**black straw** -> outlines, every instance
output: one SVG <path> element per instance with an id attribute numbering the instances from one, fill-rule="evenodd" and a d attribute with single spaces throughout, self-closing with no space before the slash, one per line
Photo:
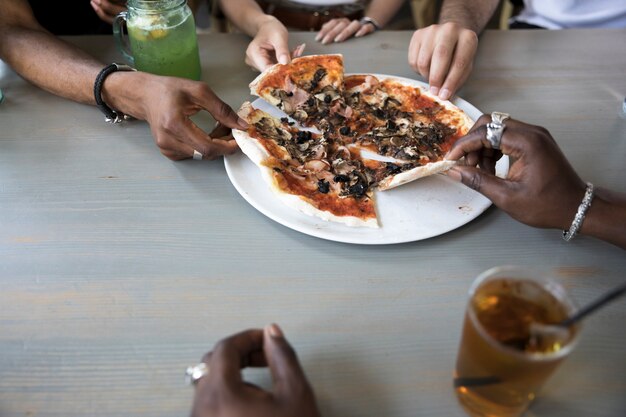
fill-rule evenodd
<path id="1" fill-rule="evenodd" d="M 581 319 L 585 317 L 589 314 L 613 300 L 626 293 L 626 281 L 623 284 L 612 290 L 607 293 L 595 301 L 588 305 L 578 311 L 572 316 L 559 323 L 558 326 L 568 327 L 577 322 Z"/>

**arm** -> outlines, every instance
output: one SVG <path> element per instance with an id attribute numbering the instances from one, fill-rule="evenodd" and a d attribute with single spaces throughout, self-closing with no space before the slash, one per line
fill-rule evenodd
<path id="1" fill-rule="evenodd" d="M 229 337 L 219 342 L 212 351 L 203 357 L 203 362 L 207 363 L 210 370 L 209 374 L 198 381 L 193 406 L 192 417 L 319 417 L 315 397 L 297 358 L 296 354 L 277 325 L 273 324 L 263 330 L 257 329 L 245 331 Z M 244 381 L 241 374 L 242 369 L 249 366 L 258 367 L 269 367 L 273 383 L 271 392 Z"/>
<path id="2" fill-rule="evenodd" d="M 155 140 L 164 155 L 172 159 L 184 159 L 192 156 L 194 148 L 210 159 L 222 154 L 234 152 L 237 148 L 234 141 L 213 139 L 194 124 L 188 117 L 202 109 L 206 110 L 224 125 L 232 128 L 245 126 L 245 122 L 241 121 L 228 105 L 222 102 L 205 83 L 171 77 L 161 77 L 141 72 L 116 72 L 107 77 L 102 90 L 103 99 L 110 107 L 149 123 Z M 94 106 L 93 86 L 95 78 L 104 65 L 80 49 L 56 37 L 41 27 L 35 19 L 26 0 L 0 0 L 0 57 L 22 77 L 41 88 L 61 97 Z"/>
<path id="3" fill-rule="evenodd" d="M 626 249 L 626 195 L 618 193 L 602 188 L 598 188 L 595 192 L 595 196 L 583 222 L 579 233 L 595 237 Z"/>
<path id="4" fill-rule="evenodd" d="M 90 0 L 90 4 L 98 16 L 104 21 L 110 24 L 112 24 L 116 16 L 121 12 L 126 10 L 126 0 Z M 200 0 L 187 0 L 187 3 L 194 15 L 196 15 L 199 5 Z"/>
<path id="5" fill-rule="evenodd" d="M 585 193 L 585 184 L 571 166 L 548 131 L 540 127 L 530 125 L 514 120 L 507 120 L 501 144 L 501 151 L 493 150 L 486 138 L 486 125 L 490 120 L 490 116 L 483 116 L 465 137 L 456 142 L 446 158 L 456 160 L 465 157 L 466 165 L 458 165 L 449 171 L 448 175 L 487 196 L 497 206 L 515 219 L 530 226 L 565 230 L 569 229 Z M 579 233 L 598 238 L 626 249 L 626 195 L 600 188 L 596 192 Z M 509 155 L 512 162 L 506 180 L 494 176 L 495 162 L 503 153 Z"/>
<path id="6" fill-rule="evenodd" d="M 476 0 L 469 2 L 465 0 L 446 0 L 441 8 L 439 23 L 416 31 L 411 40 L 408 53 L 408 60 L 413 69 L 427 79 L 430 85 L 431 93 L 445 100 L 450 99 L 470 75 L 473 65 L 473 61 L 478 45 L 478 35 L 483 29 L 498 5 L 499 0 Z"/>
<path id="7" fill-rule="evenodd" d="M 253 38 L 246 51 L 246 63 L 251 66 L 261 71 L 278 62 L 285 64 L 289 63 L 291 59 L 288 43 L 288 32 L 285 26 L 273 16 L 265 14 L 255 0 L 220 0 L 220 5 L 226 17 L 240 30 Z"/>
<path id="8" fill-rule="evenodd" d="M 371 24 L 367 23 L 363 24 L 358 20 L 351 21 L 346 18 L 335 18 L 324 24 L 322 28 L 315 39 L 325 44 L 332 42 L 341 42 L 346 40 L 353 36 L 358 37 L 364 36 L 375 31 L 375 27 Z M 403 0 L 372 0 L 368 5 L 365 11 L 365 16 L 373 19 L 381 28 L 385 27 L 396 14 L 405 1 Z"/>
<path id="9" fill-rule="evenodd" d="M 439 18 L 439 24 L 444 24 L 450 22 L 455 23 L 478 34 L 483 31 L 487 23 L 495 11 L 500 1 L 501 0 L 474 0 L 470 2 L 463 0 L 445 0 L 442 6 Z"/>

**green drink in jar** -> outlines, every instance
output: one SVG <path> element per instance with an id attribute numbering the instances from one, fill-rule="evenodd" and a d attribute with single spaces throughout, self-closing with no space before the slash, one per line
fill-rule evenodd
<path id="1" fill-rule="evenodd" d="M 185 0 L 128 0 L 128 11 L 120 13 L 114 21 L 114 34 L 121 51 L 134 65 L 137 69 L 159 75 L 175 76 L 197 80 L 201 79 L 201 70 L 194 17 Z M 123 26 L 127 27 L 128 37 L 124 36 Z"/>

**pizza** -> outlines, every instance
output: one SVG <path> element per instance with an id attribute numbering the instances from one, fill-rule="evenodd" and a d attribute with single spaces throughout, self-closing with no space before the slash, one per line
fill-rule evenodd
<path id="1" fill-rule="evenodd" d="M 442 101 L 431 95 L 418 84 L 399 78 L 369 74 L 344 75 L 342 55 L 300 56 L 287 65 L 276 64 L 259 75 L 250 85 L 251 93 L 262 98 L 270 104 L 285 113 L 286 117 L 275 117 L 245 102 L 237 113 L 250 124 L 247 130 L 233 130 L 233 135 L 242 150 L 260 169 L 263 177 L 278 198 L 285 204 L 309 215 L 350 226 L 380 227 L 375 204 L 375 192 L 388 190 L 417 179 L 447 170 L 457 162 L 444 160 L 444 156 L 456 141 L 468 132 L 473 122 L 463 111 L 448 101 Z"/>

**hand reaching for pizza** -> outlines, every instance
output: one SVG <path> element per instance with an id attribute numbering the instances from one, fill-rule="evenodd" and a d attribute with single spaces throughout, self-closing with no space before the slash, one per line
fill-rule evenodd
<path id="1" fill-rule="evenodd" d="M 352 37 L 361 37 L 373 32 L 377 29 L 372 23 L 362 22 L 359 20 L 350 20 L 346 18 L 335 18 L 325 23 L 318 33 L 315 39 L 323 44 L 327 44 L 333 42 L 342 42 Z"/>
<path id="2" fill-rule="evenodd" d="M 314 395 L 294 352 L 277 325 L 271 325 L 262 330 L 258 329 L 245 331 L 229 337 L 219 342 L 213 351 L 204 356 L 203 361 L 208 364 L 209 374 L 198 381 L 191 417 L 319 417 Z M 241 370 L 247 366 L 260 367 L 269 366 L 273 381 L 273 390 L 269 392 L 242 380 Z"/>
<path id="3" fill-rule="evenodd" d="M 417 30 L 411 39 L 408 54 L 408 61 L 412 68 L 428 80 L 431 93 L 438 96 L 442 99 L 446 100 L 453 96 L 470 75 L 473 67 L 473 60 L 477 50 L 478 42 L 478 37 L 475 31 L 463 27 L 456 23 L 450 22 L 438 25 L 433 25 Z"/>
<path id="4" fill-rule="evenodd" d="M 257 32 L 247 49 L 245 63 L 260 71 L 264 71 L 268 67 L 277 63 L 287 64 L 293 59 L 303 54 L 305 44 L 300 45 L 290 52 L 288 44 L 288 32 L 285 26 L 278 20 L 272 16 L 266 15 L 260 25 Z"/>
<path id="5" fill-rule="evenodd" d="M 173 160 L 192 158 L 195 150 L 201 153 L 204 159 L 213 159 L 221 155 L 234 153 L 239 147 L 228 133 L 228 128 L 247 128 L 247 123 L 239 118 L 229 105 L 225 103 L 203 82 L 173 77 L 164 77 L 142 72 L 116 72 L 108 77 L 103 87 L 103 99 L 115 108 L 138 119 L 148 121 L 155 141 L 162 154 Z M 202 110 L 209 112 L 222 126 L 215 130 L 209 135 L 194 123 L 190 117 Z M 123 96 L 114 93 L 119 90 L 136 93 Z"/>
<path id="6" fill-rule="evenodd" d="M 486 138 L 486 125 L 491 120 L 489 116 L 483 115 L 466 136 L 458 140 L 445 158 L 456 161 L 465 155 L 467 166 L 458 165 L 448 172 L 449 176 L 480 192 L 493 201 L 494 204 L 522 223 L 537 227 L 568 229 L 585 192 L 586 184 L 580 178 L 569 163 L 548 131 L 544 128 L 509 119 L 501 141 L 501 152 L 493 150 Z M 506 180 L 494 176 L 495 163 L 503 154 L 509 155 L 511 164 Z"/>
<path id="7" fill-rule="evenodd" d="M 91 0 L 90 3 L 92 7 L 101 20 L 111 24 L 117 15 L 121 12 L 126 10 L 126 0 Z"/>

